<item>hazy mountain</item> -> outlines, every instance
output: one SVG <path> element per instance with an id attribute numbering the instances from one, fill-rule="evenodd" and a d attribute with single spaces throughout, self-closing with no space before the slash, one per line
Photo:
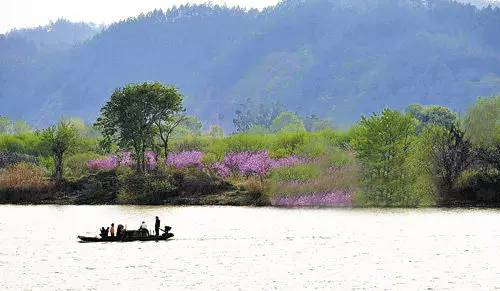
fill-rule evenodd
<path id="1" fill-rule="evenodd" d="M 16 118 L 25 118 L 42 126 L 62 116 L 81 116 L 90 121 L 95 118 L 100 107 L 114 89 L 127 83 L 154 80 L 176 84 L 187 96 L 186 104 L 190 112 L 199 116 L 208 123 L 222 123 L 228 128 L 237 105 L 250 98 L 264 102 L 279 101 L 291 109 L 304 114 L 316 114 L 332 117 L 339 123 L 347 123 L 358 119 L 360 114 L 368 114 L 387 106 L 401 108 L 414 102 L 443 104 L 461 111 L 478 96 L 500 94 L 500 9 L 490 7 L 481 10 L 472 5 L 436 0 L 289 0 L 260 12 L 214 6 L 184 6 L 163 12 L 157 11 L 115 24 L 76 46 L 59 52 L 40 55 L 38 42 L 6 36 L 0 39 L 0 113 Z"/>
<path id="2" fill-rule="evenodd" d="M 75 23 L 62 19 L 61 19 L 47 25 L 34 28 L 22 29 L 15 29 L 4 35 L 4 39 L 12 41 L 24 41 L 33 44 L 39 50 L 45 52 L 66 50 L 89 39 L 101 31 L 102 27 L 97 25 L 85 23 Z"/>
<path id="3" fill-rule="evenodd" d="M 482 8 L 483 7 L 491 6 L 496 7 L 500 6 L 500 1 L 498 0 L 461 0 L 457 2 L 468 3 Z"/>

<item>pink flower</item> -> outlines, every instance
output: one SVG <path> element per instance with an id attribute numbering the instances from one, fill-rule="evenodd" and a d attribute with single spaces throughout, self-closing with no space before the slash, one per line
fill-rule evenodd
<path id="1" fill-rule="evenodd" d="M 203 168 L 202 160 L 204 155 L 201 151 L 184 151 L 183 152 L 173 153 L 169 154 L 166 163 L 176 168 L 180 169 L 188 167 L 195 167 L 200 169 Z"/>
<path id="2" fill-rule="evenodd" d="M 275 160 L 270 158 L 267 151 L 260 151 L 258 152 L 246 152 L 230 153 L 225 156 L 224 161 L 225 166 L 230 169 L 233 174 L 246 176 L 257 175 L 255 176 L 266 177 L 270 169 L 291 166 L 304 163 L 304 160 L 295 156 Z"/>
<path id="3" fill-rule="evenodd" d="M 151 151 L 147 151 L 145 154 L 146 162 L 149 169 L 151 170 L 155 168 L 157 164 L 157 155 L 155 152 Z"/>
<path id="4" fill-rule="evenodd" d="M 111 170 L 117 167 L 117 157 L 113 155 L 101 160 L 91 160 L 87 162 L 87 166 L 89 169 L 96 170 Z"/>
<path id="5" fill-rule="evenodd" d="M 231 171 L 225 164 L 220 162 L 216 162 L 211 165 L 210 168 L 217 173 L 220 177 L 224 179 L 230 177 L 231 175 Z"/>

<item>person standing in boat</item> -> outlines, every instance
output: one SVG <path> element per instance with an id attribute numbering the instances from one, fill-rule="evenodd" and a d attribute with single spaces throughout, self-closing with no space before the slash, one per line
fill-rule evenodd
<path id="1" fill-rule="evenodd" d="M 160 221 L 158 216 L 156 216 L 155 225 L 155 232 L 156 236 L 160 236 L 159 229 L 160 231 Z"/>
<path id="2" fill-rule="evenodd" d="M 115 236 L 115 232 L 114 223 L 111 223 L 110 234 L 111 237 L 114 237 Z"/>

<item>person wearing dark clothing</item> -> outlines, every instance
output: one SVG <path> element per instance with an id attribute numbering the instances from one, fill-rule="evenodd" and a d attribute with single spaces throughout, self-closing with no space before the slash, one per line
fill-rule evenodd
<path id="1" fill-rule="evenodd" d="M 166 226 L 165 225 L 164 230 L 161 231 L 165 232 L 161 235 L 163 236 L 167 236 L 168 235 L 170 230 L 171 230 L 171 227 L 170 226 Z"/>
<path id="2" fill-rule="evenodd" d="M 109 228 L 105 229 L 103 226 L 100 230 L 100 236 L 103 238 L 107 237 L 108 235 Z"/>
<path id="3" fill-rule="evenodd" d="M 116 232 L 117 237 L 122 238 L 123 230 L 123 225 L 121 224 L 120 223 L 117 227 L 117 234 Z"/>
<path id="4" fill-rule="evenodd" d="M 158 216 L 156 216 L 155 225 L 155 232 L 156 236 L 160 236 L 159 229 L 160 231 L 160 221 Z"/>

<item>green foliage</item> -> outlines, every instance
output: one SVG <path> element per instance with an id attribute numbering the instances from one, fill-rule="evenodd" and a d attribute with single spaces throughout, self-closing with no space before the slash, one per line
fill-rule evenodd
<path id="1" fill-rule="evenodd" d="M 344 151 L 337 148 L 330 148 L 326 156 L 326 160 L 328 165 L 330 166 L 337 167 L 343 167 L 347 166 L 351 163 L 353 162 L 353 158 L 349 153 Z"/>
<path id="2" fill-rule="evenodd" d="M 71 155 L 66 158 L 65 167 L 64 171 L 67 178 L 71 180 L 76 180 L 84 177 L 90 173 L 86 165 L 89 160 L 93 160 L 102 158 L 104 157 L 94 152 L 79 152 Z"/>
<path id="3" fill-rule="evenodd" d="M 289 131 L 305 131 L 304 123 L 300 117 L 294 113 L 286 111 L 281 113 L 277 116 L 273 120 L 269 128 L 272 132 Z"/>
<path id="4" fill-rule="evenodd" d="M 193 116 L 185 116 L 179 124 L 180 125 L 176 126 L 172 133 L 172 137 L 179 137 L 189 135 L 201 135 L 203 125 L 199 119 Z"/>
<path id="5" fill-rule="evenodd" d="M 275 169 L 270 173 L 270 180 L 274 182 L 280 182 L 301 181 L 299 182 L 305 181 L 309 181 L 319 177 L 321 173 L 321 169 L 317 165 L 309 164 L 298 165 L 294 166 Z"/>
<path id="6" fill-rule="evenodd" d="M 418 104 L 413 104 L 408 106 L 406 110 L 408 114 L 409 114 L 415 118 L 420 122 L 417 127 L 417 131 L 420 132 L 425 126 L 430 125 L 439 125 L 445 128 L 449 128 L 454 125 L 457 121 L 457 114 L 453 112 L 448 108 L 443 106 L 433 105 L 425 106 Z"/>
<path id="7" fill-rule="evenodd" d="M 415 120 L 411 116 L 402 114 L 396 111 L 386 109 L 380 114 L 374 114 L 370 117 L 363 117 L 357 126 L 353 134 L 352 145 L 360 162 L 364 169 L 363 180 L 366 194 L 371 202 L 377 205 L 395 205 L 408 206 L 414 203 L 409 197 L 408 186 L 411 181 L 411 177 L 405 167 L 408 155 L 415 137 Z"/>
<path id="8" fill-rule="evenodd" d="M 14 121 L 9 119 L 9 118 L 2 116 L 0 116 L 0 135 L 2 134 L 13 135 L 22 135 L 33 132 L 33 128 L 27 123 L 25 121 L 19 120 Z"/>
<path id="9" fill-rule="evenodd" d="M 236 110 L 236 115 L 233 120 L 233 124 L 238 132 L 246 132 L 253 127 L 258 126 L 259 128 L 263 128 L 268 129 L 273 121 L 280 113 L 284 111 L 283 107 L 281 104 L 274 102 L 270 104 L 259 104 L 255 103 L 252 99 L 247 99 L 245 103 L 240 104 L 240 109 Z"/>
<path id="10" fill-rule="evenodd" d="M 464 120 L 464 125 L 466 137 L 475 145 L 485 148 L 492 148 L 500 144 L 500 96 L 485 98 L 479 98 L 475 104 L 470 107 Z"/>
<path id="11" fill-rule="evenodd" d="M 304 118 L 304 125 L 306 130 L 309 131 L 318 131 L 332 128 L 332 123 L 330 120 L 321 118 L 316 115 L 313 114 Z"/>
<path id="12" fill-rule="evenodd" d="M 253 125 L 245 132 L 249 134 L 255 134 L 253 135 L 259 134 L 261 135 L 266 134 L 270 134 L 271 132 L 268 128 L 264 127 L 261 125 Z"/>
<path id="13" fill-rule="evenodd" d="M 172 184 L 171 178 L 160 173 L 139 175 L 128 172 L 126 173 L 122 173 L 120 177 L 122 186 L 117 195 L 117 202 L 121 204 L 160 204 L 176 190 L 176 186 Z"/>
<path id="14" fill-rule="evenodd" d="M 172 139 L 170 150 L 174 152 L 187 151 L 201 151 L 205 152 L 211 143 L 210 137 L 204 136 L 198 136 L 188 135 L 177 138 Z"/>
<path id="15" fill-rule="evenodd" d="M 21 133 L 23 134 L 7 135 L 0 135 L 0 151 L 6 152 L 26 154 L 30 155 L 37 156 L 42 154 L 44 150 L 41 141 L 41 135 L 34 133 Z"/>
<path id="16" fill-rule="evenodd" d="M 208 151 L 213 153 L 221 158 L 227 153 L 233 152 L 250 151 L 257 151 L 267 149 L 272 142 L 273 137 L 269 135 L 240 134 L 234 134 L 223 139 L 212 140 L 208 148 Z"/>
<path id="17" fill-rule="evenodd" d="M 182 102 L 183 97 L 175 87 L 171 86 L 166 86 L 156 82 L 154 83 L 130 84 L 121 89 L 117 89 L 112 95 L 110 99 L 101 110 L 101 115 L 97 120 L 96 125 L 102 132 L 104 136 L 116 142 L 122 149 L 133 149 L 138 170 L 144 171 L 146 167 L 144 156 L 145 150 L 150 147 L 154 146 L 154 135 L 157 134 L 161 140 L 164 148 L 164 154 L 167 155 L 169 137 L 172 132 L 184 119 L 178 117 L 178 114 L 183 111 Z"/>
<path id="18" fill-rule="evenodd" d="M 224 131 L 222 127 L 218 125 L 211 125 L 208 134 L 211 138 L 223 138 L 224 136 Z"/>
<path id="19" fill-rule="evenodd" d="M 274 140 L 270 149 L 270 155 L 278 158 L 283 157 L 290 156 L 297 153 L 299 149 L 303 146 L 306 139 L 307 133 L 302 131 L 298 132 L 289 132 L 285 131 L 277 134 L 275 140 Z"/>
<path id="20" fill-rule="evenodd" d="M 50 127 L 46 129 L 41 132 L 41 137 L 42 143 L 46 149 L 52 157 L 54 161 L 54 177 L 56 181 L 62 180 L 64 171 L 64 159 L 66 155 L 74 150 L 78 142 L 79 136 L 77 130 L 69 123 L 64 121 L 60 121 L 57 125 Z"/>

